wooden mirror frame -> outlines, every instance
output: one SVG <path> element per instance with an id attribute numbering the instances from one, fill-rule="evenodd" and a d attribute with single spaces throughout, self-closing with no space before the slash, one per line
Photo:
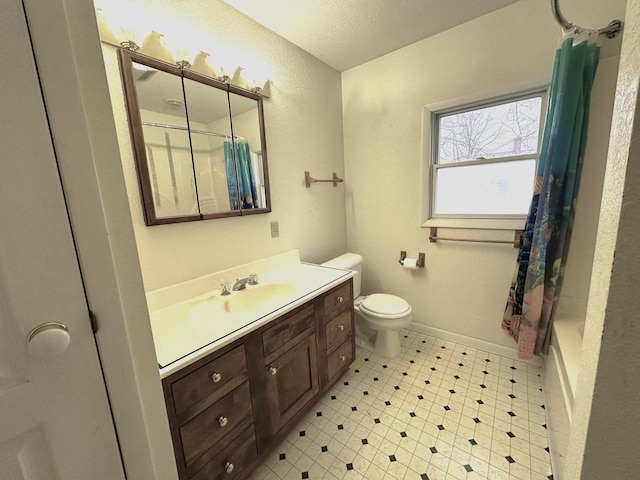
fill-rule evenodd
<path id="1" fill-rule="evenodd" d="M 271 206 L 265 128 L 263 105 L 263 97 L 253 92 L 186 69 L 128 50 L 120 49 L 118 55 L 123 86 L 132 144 L 145 224 L 149 226 L 260 214 L 271 212 Z M 229 103 L 232 104 L 231 94 L 242 96 L 256 101 L 259 124 L 265 200 L 266 206 L 261 208 L 231 210 L 212 213 L 204 213 L 167 217 L 157 217 L 154 201 L 145 142 L 143 131 L 137 92 L 132 70 L 134 61 L 157 70 L 200 83 L 227 92 Z M 229 112 L 230 131 L 233 137 L 233 118 L 231 108 Z M 194 181 L 197 189 L 197 180 L 194 176 Z M 192 153 L 190 161 L 194 161 Z M 201 205 L 198 197 L 197 204 Z"/>

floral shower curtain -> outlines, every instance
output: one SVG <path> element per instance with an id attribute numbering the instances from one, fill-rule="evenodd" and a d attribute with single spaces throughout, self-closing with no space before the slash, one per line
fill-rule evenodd
<path id="1" fill-rule="evenodd" d="M 556 53 L 553 75 L 533 198 L 522 237 L 515 271 L 503 320 L 502 326 L 517 342 L 520 359 L 528 359 L 538 353 L 547 351 L 550 337 L 553 307 L 559 293 L 562 260 L 568 246 L 587 136 L 589 106 L 591 89 L 599 58 L 599 46 L 585 42 L 573 45 L 573 38 L 567 38 Z"/>

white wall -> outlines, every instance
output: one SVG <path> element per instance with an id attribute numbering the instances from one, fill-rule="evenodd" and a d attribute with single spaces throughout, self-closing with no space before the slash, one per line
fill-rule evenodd
<path id="1" fill-rule="evenodd" d="M 330 178 L 333 171 L 343 175 L 343 157 L 340 73 L 218 0 L 205 1 L 136 0 L 125 4 L 127 9 L 135 9 L 137 17 L 164 33 L 168 39 L 182 35 L 201 38 L 202 48 L 211 50 L 213 63 L 218 51 L 232 51 L 235 64 L 250 67 L 252 62 L 264 63 L 272 81 L 271 96 L 264 103 L 272 208 L 271 214 L 148 227 L 144 226 L 115 48 L 104 44 L 103 50 L 138 250 L 146 290 L 151 290 L 298 247 L 304 261 L 319 261 L 346 251 L 346 239 L 344 186 L 318 185 L 306 189 L 303 182 L 305 169 L 318 178 Z M 272 240 L 268 223 L 273 220 L 279 221 L 280 237 Z"/>
<path id="2" fill-rule="evenodd" d="M 462 97 L 475 96 L 479 99 L 500 91 L 517 91 L 519 86 L 549 83 L 554 54 L 560 40 L 560 30 L 550 13 L 548 1 L 524 0 L 347 71 L 343 73 L 343 111 L 347 198 L 347 233 L 349 250 L 364 255 L 363 292 L 381 291 L 402 295 L 414 307 L 414 322 L 510 347 L 514 342 L 499 328 L 518 251 L 507 246 L 483 244 L 473 245 L 443 242 L 434 245 L 428 241 L 428 229 L 421 228 L 423 199 L 421 177 L 423 168 L 421 115 L 423 106 Z M 608 128 L 617 58 L 604 59 L 598 74 L 592 109 L 593 124 L 586 162 L 603 165 L 609 133 Z M 594 27 L 624 12 L 624 2 L 573 1 L 563 2 L 563 12 L 576 23 Z M 427 267 L 424 271 L 412 272 L 402 270 L 397 263 L 401 249 L 413 256 L 425 251 Z M 599 202 L 595 196 L 578 214 L 588 214 L 592 221 L 580 222 L 592 246 Z M 455 230 L 442 230 L 453 237 L 513 239 L 513 233 Z M 586 292 L 577 285 L 575 295 L 586 298 Z"/>

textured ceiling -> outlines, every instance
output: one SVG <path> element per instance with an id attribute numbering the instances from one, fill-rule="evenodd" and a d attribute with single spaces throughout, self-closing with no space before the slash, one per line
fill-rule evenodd
<path id="1" fill-rule="evenodd" d="M 300 47 L 339 71 L 343 71 L 488 13 L 516 2 L 518 0 L 223 0 L 228 4 Z"/>

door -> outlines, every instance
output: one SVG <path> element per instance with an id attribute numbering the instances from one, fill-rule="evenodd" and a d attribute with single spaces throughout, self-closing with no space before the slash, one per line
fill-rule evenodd
<path id="1" fill-rule="evenodd" d="M 316 337 L 314 333 L 305 338 L 294 347 L 266 365 L 267 385 L 267 393 L 272 430 L 273 435 L 284 425 L 318 393 L 318 375 Z"/>
<path id="2" fill-rule="evenodd" d="M 124 475 L 96 348 L 88 317 L 88 310 L 39 85 L 21 0 L 3 0 L 0 9 L 0 42 L 5 68 L 0 69 L 1 122 L 0 135 L 0 302 L 0 480 L 121 480 Z M 27 348 L 27 338 L 34 328 L 44 323 L 48 326 L 32 333 L 31 348 Z"/>

